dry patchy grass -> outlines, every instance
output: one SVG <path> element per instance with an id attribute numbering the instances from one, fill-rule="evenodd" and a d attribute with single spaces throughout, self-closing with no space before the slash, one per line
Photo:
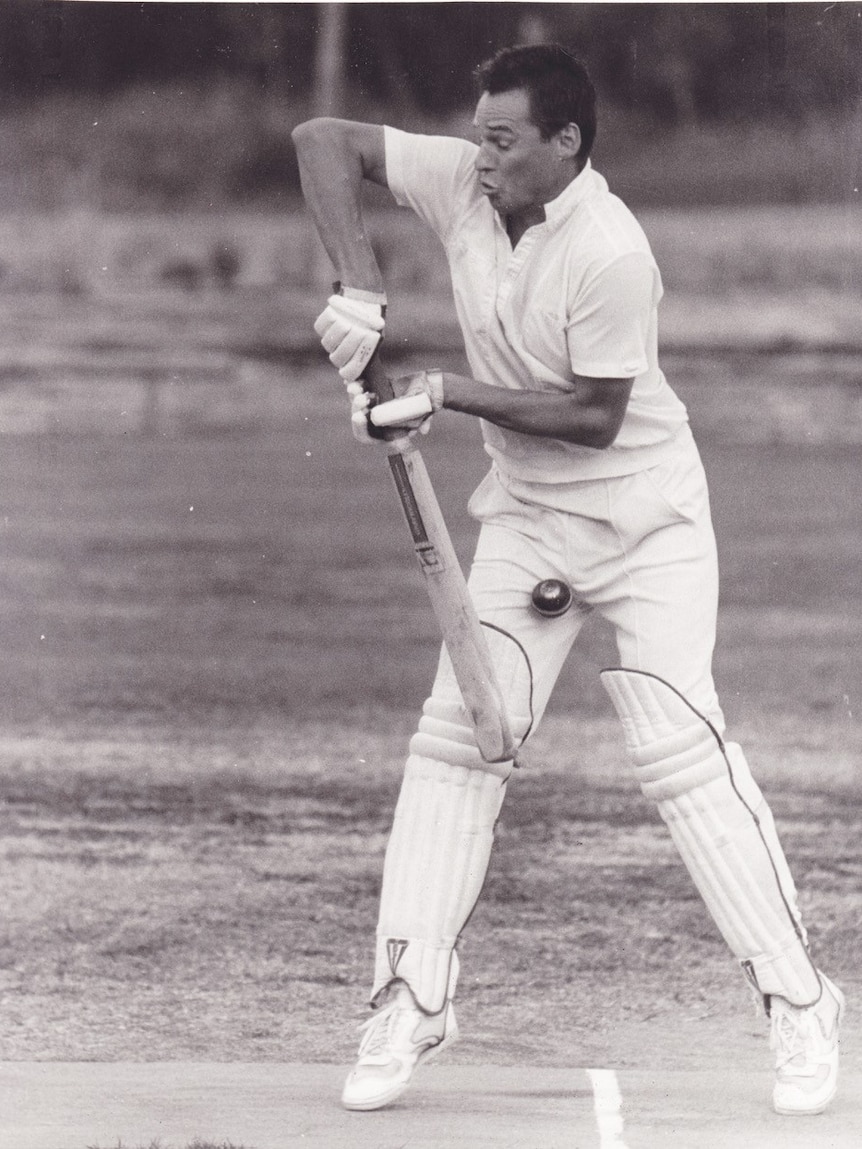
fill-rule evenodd
<path id="1" fill-rule="evenodd" d="M 98 1145 L 89 1145 L 86 1149 L 180 1149 L 182 1148 L 168 1143 L 157 1138 L 145 1144 L 136 1146 L 120 1141 L 113 1145 L 104 1146 Z M 228 1141 L 215 1142 L 196 1138 L 186 1144 L 182 1149 L 245 1149 L 244 1146 Z"/>
<path id="2" fill-rule="evenodd" d="M 403 754 L 403 731 L 370 735 L 365 725 L 279 728 L 256 728 L 253 741 L 198 729 L 171 741 L 126 730 L 98 743 L 27 739 L 3 755 L 3 1001 L 1 1057 L 15 1059 L 345 1061 L 353 1050 L 352 1018 L 359 1020 L 367 978 L 381 862 Z M 746 1017 L 745 990 L 657 819 L 622 765 L 622 745 L 612 720 L 575 721 L 579 748 L 572 754 L 572 724 L 551 719 L 510 788 L 486 889 L 464 940 L 462 994 L 467 1036 L 456 1055 L 464 1060 L 563 1064 L 573 1042 L 582 1056 L 625 1064 L 619 1029 L 691 1015 Z M 791 772 L 752 731 L 748 746 L 781 784 L 768 787 L 798 879 L 815 946 L 840 980 L 853 982 L 859 925 L 852 910 L 860 874 L 855 844 L 862 826 L 858 785 L 835 794 L 810 780 L 841 740 L 802 755 Z M 661 1056 L 680 1057 L 679 1032 Z"/>

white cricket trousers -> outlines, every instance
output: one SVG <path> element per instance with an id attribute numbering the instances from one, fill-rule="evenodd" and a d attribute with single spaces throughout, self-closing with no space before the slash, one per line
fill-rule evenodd
<path id="1" fill-rule="evenodd" d="M 501 685 L 513 715 L 531 713 L 534 728 L 543 713 L 564 662 L 588 615 L 595 610 L 614 627 L 621 667 L 650 672 L 671 684 L 723 734 L 724 724 L 712 677 L 718 596 L 718 566 L 705 473 L 693 438 L 686 432 L 665 462 L 636 474 L 570 485 L 563 494 L 551 492 L 541 498 L 565 504 L 565 510 L 511 495 L 493 468 L 471 497 L 469 511 L 482 525 L 468 584 L 480 618 L 516 638 L 529 656 L 531 674 L 524 671 L 524 656 L 515 644 L 489 631 Z M 536 583 L 547 578 L 559 578 L 573 587 L 574 607 L 560 619 L 546 620 L 530 609 L 530 595 Z M 444 654 L 433 692 L 452 697 L 452 671 Z"/>
<path id="2" fill-rule="evenodd" d="M 722 736 L 725 727 L 711 675 L 718 599 L 717 559 L 705 477 L 693 439 L 685 434 L 662 463 L 636 474 L 574 485 L 565 491 L 547 492 L 540 504 L 506 489 L 495 469 L 480 484 L 469 507 L 482 526 L 469 584 L 481 620 L 492 625 L 489 642 L 516 738 L 539 723 L 565 659 L 589 612 L 598 611 L 615 629 L 620 666 L 632 674 L 615 676 L 612 699 L 632 706 L 622 722 L 643 789 L 653 794 L 683 859 L 730 948 L 764 996 L 779 994 L 802 1006 L 817 1000 L 822 986 L 807 949 L 792 880 L 767 807 L 738 747 L 716 743 L 704 725 L 699 741 L 667 739 L 668 707 L 690 723 L 689 704 Z M 408 759 L 384 867 L 373 997 L 396 976 L 406 981 L 424 1010 L 438 1012 L 453 992 L 458 968 L 453 948 L 482 888 L 506 776 L 478 759 L 445 650 Z M 556 577 L 572 586 L 576 604 L 559 619 L 542 618 L 531 609 L 531 593 L 537 582 Z"/>

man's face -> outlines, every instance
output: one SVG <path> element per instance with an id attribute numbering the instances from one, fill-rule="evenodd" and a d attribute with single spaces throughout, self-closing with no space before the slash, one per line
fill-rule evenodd
<path id="1" fill-rule="evenodd" d="M 553 138 L 543 141 L 538 127 L 530 119 L 529 95 L 525 89 L 514 89 L 493 95 L 484 92 L 478 102 L 473 123 L 477 130 L 479 150 L 475 163 L 480 187 L 498 213 L 504 216 L 527 212 L 548 202 L 559 194 L 561 169 L 560 158 Z"/>

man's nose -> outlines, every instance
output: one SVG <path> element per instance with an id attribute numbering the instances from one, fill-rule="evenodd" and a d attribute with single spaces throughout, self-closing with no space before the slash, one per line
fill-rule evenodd
<path id="1" fill-rule="evenodd" d="M 479 173 L 491 170 L 493 166 L 490 154 L 485 145 L 483 144 L 479 146 L 475 161 L 475 168 Z"/>

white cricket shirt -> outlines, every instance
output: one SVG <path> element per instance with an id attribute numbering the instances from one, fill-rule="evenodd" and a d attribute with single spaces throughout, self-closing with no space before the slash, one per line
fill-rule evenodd
<path id="1" fill-rule="evenodd" d="M 447 252 L 457 313 L 472 374 L 483 383 L 516 389 L 573 390 L 573 374 L 599 378 L 634 378 L 633 389 L 619 434 L 610 448 L 597 449 L 507 430 L 482 420 L 485 447 L 514 495 L 521 487 L 539 502 L 556 502 L 565 484 L 633 473 L 660 462 L 689 433 L 685 407 L 666 382 L 657 358 L 657 306 L 662 294 L 660 274 L 640 224 L 589 163 L 556 199 L 545 205 L 546 221 L 527 230 L 514 250 L 499 216 L 479 188 L 474 165 L 477 146 L 456 138 L 412 134 L 385 127 L 387 182 L 397 202 L 414 210 L 438 234 Z"/>

